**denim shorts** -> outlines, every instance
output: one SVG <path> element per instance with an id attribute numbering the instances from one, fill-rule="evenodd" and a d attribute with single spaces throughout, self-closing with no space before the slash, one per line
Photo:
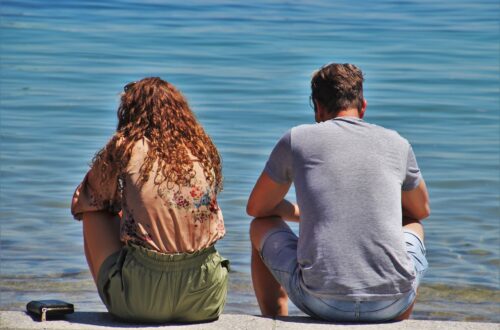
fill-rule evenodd
<path id="1" fill-rule="evenodd" d="M 413 262 L 416 276 L 411 290 L 397 299 L 370 301 L 340 300 L 314 296 L 305 290 L 301 278 L 300 269 L 297 259 L 297 248 L 298 238 L 290 228 L 280 227 L 267 233 L 262 242 L 260 253 L 264 262 L 279 283 L 283 286 L 292 302 L 301 310 L 312 317 L 328 321 L 347 322 L 380 322 L 392 320 L 407 310 L 416 298 L 416 290 L 428 266 L 425 247 L 423 243 L 415 233 L 409 230 L 404 230 L 405 239 L 407 252 Z"/>

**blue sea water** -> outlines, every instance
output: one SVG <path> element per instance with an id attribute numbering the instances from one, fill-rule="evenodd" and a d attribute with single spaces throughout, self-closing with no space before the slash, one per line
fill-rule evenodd
<path id="1" fill-rule="evenodd" d="M 226 312 L 258 313 L 249 275 L 248 217 L 245 213 L 246 200 L 276 140 L 291 126 L 314 121 L 308 104 L 310 73 L 327 62 L 353 62 L 363 69 L 365 76 L 365 95 L 369 104 L 365 120 L 393 129 L 411 141 L 430 191 L 433 213 L 425 223 L 429 268 L 415 312 L 417 318 L 499 321 L 500 186 L 499 1 L 369 1 L 363 2 L 315 0 L 309 1 L 256 0 L 251 2 L 186 0 L 181 2 L 148 0 L 68 1 L 2 0 L 0 4 L 0 236 L 0 309 L 18 309 L 31 299 L 50 297 L 69 299 L 81 309 L 103 309 L 92 283 L 83 254 L 80 223 L 72 220 L 69 209 L 72 192 L 84 175 L 94 153 L 107 142 L 116 125 L 116 108 L 123 85 L 146 76 L 160 76 L 182 89 L 198 117 L 219 148 L 224 162 L 225 189 L 219 200 L 225 216 L 227 235 L 218 245 L 220 252 L 232 260 L 231 286 Z"/>

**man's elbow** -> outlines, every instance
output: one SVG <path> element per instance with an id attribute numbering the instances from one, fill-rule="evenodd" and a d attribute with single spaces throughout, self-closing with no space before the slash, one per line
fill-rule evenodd
<path id="1" fill-rule="evenodd" d="M 258 217 L 259 211 L 258 206 L 253 203 L 249 200 L 246 207 L 246 212 L 249 216 L 254 217 Z"/>
<path id="2" fill-rule="evenodd" d="M 429 217 L 431 213 L 431 209 L 429 204 L 427 202 L 424 208 L 421 220 L 422 220 Z"/>
<path id="3" fill-rule="evenodd" d="M 418 220 L 422 220 L 429 217 L 431 213 L 431 211 L 429 203 L 425 203 L 417 208 L 415 207 L 411 208 L 407 208 L 403 207 L 403 216 L 408 217 L 412 219 Z"/>
<path id="4" fill-rule="evenodd" d="M 423 220 L 429 217 L 431 213 L 430 205 L 427 202 L 422 208 L 420 211 L 416 216 L 417 219 L 419 220 Z"/>
<path id="5" fill-rule="evenodd" d="M 246 211 L 248 215 L 255 218 L 268 216 L 269 215 L 269 211 L 263 203 L 258 203 L 251 200 L 249 200 L 247 204 Z"/>

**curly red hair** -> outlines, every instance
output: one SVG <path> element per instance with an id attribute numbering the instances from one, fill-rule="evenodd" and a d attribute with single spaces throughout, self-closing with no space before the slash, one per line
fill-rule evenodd
<path id="1" fill-rule="evenodd" d="M 131 157 L 131 153 L 135 143 L 143 139 L 147 139 L 149 148 L 143 163 L 140 169 L 141 183 L 145 183 L 149 179 L 153 166 L 157 161 L 158 167 L 154 181 L 158 186 L 166 182 L 167 189 L 172 189 L 176 186 L 190 186 L 195 175 L 192 156 L 200 163 L 207 181 L 217 193 L 222 189 L 221 158 L 214 144 L 195 117 L 183 95 L 171 84 L 157 77 L 150 77 L 127 85 L 121 98 L 121 102 L 118 109 L 118 124 L 116 132 L 106 146 L 97 153 L 93 160 L 93 165 L 101 166 L 103 179 L 111 175 L 123 173 Z"/>

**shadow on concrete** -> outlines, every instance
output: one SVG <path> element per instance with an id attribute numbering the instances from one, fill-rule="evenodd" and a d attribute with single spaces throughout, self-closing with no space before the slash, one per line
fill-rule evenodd
<path id="1" fill-rule="evenodd" d="M 207 321 L 203 322 L 181 323 L 149 323 L 141 322 L 125 321 L 121 320 L 106 312 L 91 312 L 81 311 L 66 315 L 63 319 L 69 322 L 76 324 L 82 324 L 100 326 L 114 327 L 121 328 L 130 328 L 147 327 L 156 328 L 160 326 L 178 326 L 176 327 L 187 326 L 197 324 L 211 323 L 216 320 Z"/>
<path id="2" fill-rule="evenodd" d="M 380 323 L 374 323 L 366 322 L 368 323 L 356 322 L 339 322 L 327 321 L 305 316 L 289 316 L 285 317 L 276 317 L 276 320 L 284 322 L 294 323 L 315 324 L 339 325 L 365 325 L 370 324 L 374 325 L 379 324 L 387 324 L 396 323 L 400 321 L 391 321 Z"/>

